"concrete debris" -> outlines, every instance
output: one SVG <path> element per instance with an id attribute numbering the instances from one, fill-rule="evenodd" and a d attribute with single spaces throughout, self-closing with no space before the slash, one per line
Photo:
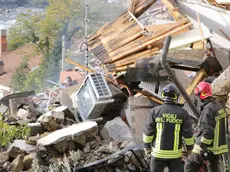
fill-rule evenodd
<path id="1" fill-rule="evenodd" d="M 12 165 L 10 169 L 11 171 L 15 172 L 19 172 L 23 170 L 24 168 L 24 162 L 23 164 L 24 155 L 22 154 L 20 154 L 17 158 L 13 160 Z"/>
<path id="2" fill-rule="evenodd" d="M 230 92 L 228 95 L 228 99 L 226 103 L 226 110 L 229 115 L 230 113 Z"/>
<path id="3" fill-rule="evenodd" d="M 126 141 L 130 141 L 135 142 L 135 139 L 130 130 L 127 124 L 119 117 L 118 117 L 111 121 L 108 121 L 104 126 L 100 133 L 102 135 L 103 139 L 107 140 L 114 139 L 112 140 Z"/>
<path id="4" fill-rule="evenodd" d="M 74 116 L 74 114 L 70 111 L 68 106 L 60 106 L 56 108 L 51 111 L 58 112 L 63 112 L 64 113 L 64 117 L 67 118 L 71 119 L 75 119 Z"/>
<path id="5" fill-rule="evenodd" d="M 74 159 L 75 163 L 83 165 L 94 161 L 99 160 L 108 156 L 109 155 L 114 153 L 124 148 L 125 147 L 121 147 L 122 145 L 124 146 L 124 142 L 117 141 L 117 140 L 112 142 L 104 140 L 100 140 L 100 139 L 95 137 L 96 140 L 93 140 L 96 144 L 97 142 L 97 146 L 89 146 L 92 145 L 90 142 L 87 142 L 84 148 L 83 147 L 84 152 L 80 151 L 74 152 L 74 154 L 76 158 Z M 129 145 L 132 142 L 128 142 Z M 91 148 L 89 150 L 89 147 Z"/>
<path id="6" fill-rule="evenodd" d="M 0 166 L 3 166 L 9 159 L 9 153 L 7 152 L 1 152 L 0 155 Z"/>
<path id="7" fill-rule="evenodd" d="M 45 119 L 46 122 L 47 117 L 50 118 L 51 118 L 56 122 L 59 124 L 61 124 L 65 121 L 64 120 L 65 117 L 63 112 L 51 111 L 50 111 L 45 114 L 39 117 L 37 121 L 42 123 Z"/>
<path id="8" fill-rule="evenodd" d="M 146 97 L 144 96 L 140 96 L 142 97 L 129 97 L 128 101 L 128 105 L 126 111 L 125 109 L 126 118 L 130 126 L 132 134 L 133 134 L 137 143 L 141 144 L 143 139 L 142 140 L 143 135 L 143 131 L 146 119 L 147 119 L 151 109 L 156 106 L 158 105 Z"/>
<path id="9" fill-rule="evenodd" d="M 212 84 L 213 94 L 216 96 L 227 96 L 230 91 L 230 65 L 218 78 L 214 80 Z"/>
<path id="10" fill-rule="evenodd" d="M 10 169 L 12 165 L 8 160 L 3 166 L 3 169 L 6 171 L 10 171 Z"/>
<path id="11" fill-rule="evenodd" d="M 41 122 L 41 123 L 47 131 L 55 131 L 62 128 L 61 127 L 51 116 L 44 116 L 44 118 L 43 116 L 39 122 Z"/>
<path id="12" fill-rule="evenodd" d="M 192 93 L 197 84 L 208 75 L 218 74 L 222 69 L 214 58 L 204 58 L 207 53 L 204 49 L 204 41 L 199 41 L 212 37 L 209 29 L 203 26 L 199 27 L 193 27 L 189 19 L 184 15 L 180 13 L 175 3 L 171 3 L 167 0 L 155 3 L 157 9 L 151 8 L 147 15 L 153 12 L 157 21 L 150 25 L 146 20 L 142 29 L 137 21 L 145 21 L 143 16 L 138 19 L 155 1 L 139 0 L 138 4 L 132 4 L 132 13 L 136 20 L 131 20 L 132 16 L 127 10 L 110 24 L 104 26 L 94 34 L 87 39 L 90 49 L 98 59 L 93 66 L 99 73 L 85 67 L 81 67 L 89 73 L 83 83 L 72 86 L 48 89 L 43 93 L 36 95 L 34 91 L 9 95 L 0 100 L 0 104 L 6 106 L 1 109 L 3 113 L 3 120 L 10 125 L 26 125 L 31 129 L 31 133 L 26 140 L 14 140 L 5 152 L 5 147 L 1 148 L 4 152 L 0 152 L 0 170 L 16 172 L 29 171 L 34 158 L 39 160 L 38 165 L 45 169 L 54 161 L 60 162 L 65 160 L 67 154 L 70 162 L 78 167 L 84 167 L 93 162 L 100 163 L 106 159 L 103 165 L 107 171 L 127 171 L 127 167 L 132 171 L 139 171 L 138 162 L 142 157 L 143 149 L 138 147 L 142 140 L 144 124 L 152 108 L 160 104 L 164 103 L 161 94 L 163 87 L 170 83 L 167 73 L 160 64 L 160 52 L 165 38 L 169 35 L 174 35 L 169 49 L 177 49 L 168 54 L 170 58 L 168 62 L 190 97 L 195 102 Z M 227 64 L 229 54 L 227 52 L 225 59 L 221 61 L 224 71 L 221 75 L 212 82 L 213 94 L 218 97 L 222 97 L 225 102 L 228 94 L 228 101 L 223 103 L 230 114 L 230 68 Z M 162 15 L 162 4 L 167 11 L 167 16 L 175 19 L 166 21 L 158 20 Z M 196 73 L 192 81 L 188 76 L 192 72 Z M 204 33 L 203 38 L 200 34 L 200 28 Z M 200 101 L 195 104 L 200 109 Z M 110 162 L 114 167 L 106 167 Z M 183 99 L 184 108 L 188 107 Z M 140 152 L 133 154 L 134 149 Z M 120 158 L 121 151 L 124 158 Z M 109 33 L 103 36 L 102 32 Z M 102 67 L 107 68 L 107 73 Z M 80 118 L 85 122 L 80 122 Z M 116 165 L 112 164 L 116 161 Z"/>
<path id="13" fill-rule="evenodd" d="M 44 133 L 44 129 L 42 125 L 40 124 L 42 123 L 30 123 L 27 125 L 31 130 L 31 134 L 33 135 L 40 134 Z"/>
<path id="14" fill-rule="evenodd" d="M 31 117 L 31 112 L 30 114 L 29 110 L 21 109 L 19 109 L 17 113 L 17 117 L 20 117 L 18 118 L 26 121 L 30 121 Z"/>
<path id="15" fill-rule="evenodd" d="M 66 106 L 71 109 L 73 108 L 73 104 L 72 100 L 68 94 L 65 90 L 60 90 L 58 94 L 54 99 L 54 102 L 60 102 L 60 104 Z"/>
<path id="16" fill-rule="evenodd" d="M 25 140 L 14 140 L 14 143 L 8 148 L 7 152 L 8 152 L 10 157 L 12 158 L 16 158 L 19 154 L 29 154 L 30 152 L 34 152 L 37 148 L 34 146 L 27 144 Z"/>
<path id="17" fill-rule="evenodd" d="M 32 136 L 27 139 L 29 140 L 26 140 L 26 143 L 32 145 L 36 145 L 37 144 L 37 140 L 41 139 L 40 138 L 40 136 L 38 135 L 34 136 Z"/>
<path id="18" fill-rule="evenodd" d="M 74 141 L 78 144 L 82 146 L 84 146 L 87 138 L 94 137 L 98 132 L 98 127 L 96 122 L 86 121 L 88 122 L 84 122 L 77 124 L 75 124 L 69 127 L 59 130 L 58 130 L 43 138 L 38 140 L 37 143 L 38 146 L 49 147 L 47 146 L 57 145 L 53 148 L 58 151 L 61 152 L 65 151 L 67 148 L 69 140 L 70 141 Z M 61 147 L 64 146 L 64 148 Z"/>
<path id="19" fill-rule="evenodd" d="M 34 154 L 28 154 L 30 155 L 26 155 L 23 159 L 24 170 L 29 170 L 30 169 L 34 158 Z"/>

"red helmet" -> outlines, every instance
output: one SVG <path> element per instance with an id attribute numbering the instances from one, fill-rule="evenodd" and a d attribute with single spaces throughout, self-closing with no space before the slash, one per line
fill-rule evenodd
<path id="1" fill-rule="evenodd" d="M 195 89 L 194 94 L 198 96 L 199 96 L 200 99 L 203 100 L 209 97 L 212 97 L 213 93 L 212 95 L 212 88 L 210 84 L 206 82 L 203 81 L 199 83 Z"/>

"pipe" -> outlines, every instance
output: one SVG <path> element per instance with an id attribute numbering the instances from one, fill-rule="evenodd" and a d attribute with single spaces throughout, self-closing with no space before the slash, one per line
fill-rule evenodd
<path id="1" fill-rule="evenodd" d="M 162 51 L 162 55 L 160 61 L 161 65 L 168 74 L 172 79 L 174 83 L 183 97 L 190 107 L 193 112 L 194 113 L 190 115 L 197 120 L 200 117 L 199 112 L 195 106 L 185 90 L 179 81 L 174 73 L 171 69 L 167 61 L 167 56 L 170 44 L 172 38 L 171 36 L 167 36 L 165 42 L 164 41 L 164 46 Z"/>

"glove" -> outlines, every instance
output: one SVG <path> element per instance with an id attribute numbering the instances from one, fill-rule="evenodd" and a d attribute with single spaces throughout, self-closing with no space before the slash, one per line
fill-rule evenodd
<path id="1" fill-rule="evenodd" d="M 146 161 L 150 161 L 151 159 L 151 148 L 145 148 L 144 151 L 145 155 L 145 159 Z"/>
<path id="2" fill-rule="evenodd" d="M 202 164 L 204 159 L 203 155 L 195 153 L 194 154 L 192 151 L 191 156 L 192 161 L 196 163 L 197 164 Z"/>

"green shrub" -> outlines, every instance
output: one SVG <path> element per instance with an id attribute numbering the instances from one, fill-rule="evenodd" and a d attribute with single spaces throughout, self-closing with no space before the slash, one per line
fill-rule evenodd
<path id="1" fill-rule="evenodd" d="M 26 126 L 16 126 L 10 125 L 2 121 L 0 121 L 0 146 L 3 147 L 5 146 L 10 142 L 15 139 L 26 139 L 28 135 L 29 136 L 31 132 L 30 128 L 29 128 Z"/>

